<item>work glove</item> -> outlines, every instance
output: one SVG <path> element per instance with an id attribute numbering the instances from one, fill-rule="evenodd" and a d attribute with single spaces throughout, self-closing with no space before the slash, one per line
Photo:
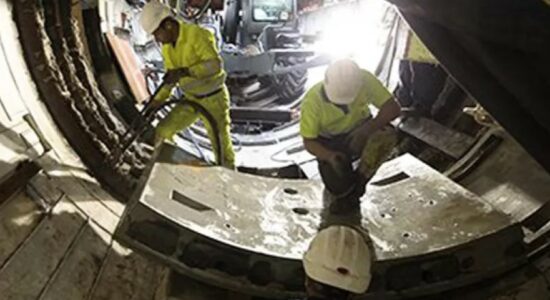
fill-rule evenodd
<path id="1" fill-rule="evenodd" d="M 188 68 L 180 68 L 176 69 L 170 70 L 164 75 L 163 82 L 168 85 L 173 85 L 177 83 L 182 77 L 186 77 L 190 76 L 190 72 Z"/>
<path id="2" fill-rule="evenodd" d="M 360 154 L 370 136 L 372 136 L 376 130 L 373 122 L 366 122 L 354 131 L 352 135 L 347 138 L 346 142 L 349 148 L 353 153 Z"/>

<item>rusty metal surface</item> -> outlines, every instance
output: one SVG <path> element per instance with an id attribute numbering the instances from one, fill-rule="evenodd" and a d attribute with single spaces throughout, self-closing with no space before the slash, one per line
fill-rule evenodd
<path id="1" fill-rule="evenodd" d="M 256 177 L 217 167 L 196 167 L 167 163 L 170 159 L 163 157 L 163 162 L 155 165 L 143 191 L 130 210 L 118 231 L 119 238 L 135 248 L 146 252 L 179 271 L 212 284 L 257 295 L 281 297 L 295 295 L 301 291 L 302 274 L 300 260 L 309 242 L 322 222 L 330 222 L 330 215 L 323 209 L 323 186 L 319 181 L 287 180 Z M 421 273 L 436 265 L 450 272 L 458 285 L 481 275 L 475 272 L 499 272 L 521 259 L 521 243 L 523 236 L 518 225 L 478 197 L 411 156 L 405 155 L 383 165 L 373 180 L 377 185 L 369 185 L 361 205 L 361 217 L 344 216 L 346 222 L 359 221 L 369 232 L 375 245 L 381 283 L 376 292 L 385 293 L 389 290 L 403 290 L 420 287 L 443 279 L 423 280 Z M 464 259 L 476 261 L 463 269 L 452 269 Z M 411 279 L 400 284 L 396 279 L 404 276 L 403 270 L 409 270 Z M 507 257 L 505 253 L 519 246 L 516 256 Z M 495 245 L 502 251 L 490 252 Z M 395 176 L 403 172 L 408 176 Z M 265 279 L 256 282 L 257 276 Z"/>

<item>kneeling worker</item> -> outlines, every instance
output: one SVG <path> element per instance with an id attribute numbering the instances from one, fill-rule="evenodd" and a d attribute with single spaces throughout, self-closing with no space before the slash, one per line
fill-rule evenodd
<path id="1" fill-rule="evenodd" d="M 229 100 L 229 93 L 225 84 L 226 75 L 223 66 L 223 62 L 218 51 L 214 35 L 207 30 L 197 25 L 181 22 L 175 19 L 170 8 L 156 1 L 151 1 L 144 6 L 140 21 L 143 28 L 148 34 L 154 35 L 155 39 L 162 44 L 162 54 L 166 71 L 164 79 L 165 87 L 158 93 L 152 105 L 156 107 L 168 98 L 174 85 L 178 84 L 187 100 L 198 103 L 212 116 L 216 123 L 211 125 L 207 118 L 188 105 L 177 105 L 166 118 L 161 121 L 156 129 L 157 143 L 166 139 L 171 139 L 176 133 L 189 126 L 199 118 L 204 121 L 218 164 L 234 169 L 234 155 L 230 132 Z M 215 141 L 220 141 L 220 145 Z"/>
<path id="2" fill-rule="evenodd" d="M 323 81 L 315 85 L 306 93 L 301 105 L 300 132 L 303 138 L 305 149 L 317 158 L 321 177 L 327 190 L 337 200 L 345 198 L 359 198 L 364 192 L 366 184 L 386 158 L 396 142 L 396 132 L 387 125 L 400 114 L 400 107 L 391 94 L 374 75 L 367 71 L 359 68 L 357 64 L 351 60 L 345 59 L 334 62 L 328 67 Z M 353 159 L 361 157 L 359 170 L 355 172 L 352 166 Z M 379 109 L 377 114 L 373 119 L 368 106 L 373 105 Z"/>
<path id="3" fill-rule="evenodd" d="M 368 234 L 362 230 L 358 230 L 353 227 L 334 225 L 319 231 L 310 244 L 303 258 L 303 265 L 306 276 L 305 288 L 308 300 L 342 300 L 351 299 L 353 295 L 365 293 L 370 285 L 372 274 L 371 270 L 374 260 L 374 250 Z"/>

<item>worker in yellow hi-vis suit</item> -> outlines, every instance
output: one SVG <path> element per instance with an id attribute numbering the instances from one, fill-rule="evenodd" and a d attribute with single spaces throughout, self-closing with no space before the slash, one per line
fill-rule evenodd
<path id="1" fill-rule="evenodd" d="M 152 1 L 144 6 L 140 21 L 142 26 L 147 33 L 154 35 L 155 39 L 162 44 L 162 54 L 167 72 L 164 78 L 165 87 L 159 92 L 151 105 L 157 106 L 168 98 L 174 85 L 178 83 L 187 100 L 200 104 L 213 118 L 216 124 L 211 124 L 205 116 L 189 106 L 177 105 L 166 118 L 161 121 L 157 128 L 157 142 L 167 139 L 171 139 L 179 131 L 189 126 L 199 118 L 203 120 L 219 164 L 232 169 L 234 168 L 235 157 L 230 134 L 229 93 L 225 84 L 226 73 L 223 69 L 223 62 L 219 54 L 214 35 L 207 30 L 197 25 L 181 22 L 175 19 L 170 8 L 156 1 Z M 220 145 L 216 144 L 219 139 Z M 217 131 L 212 127 L 217 127 Z"/>

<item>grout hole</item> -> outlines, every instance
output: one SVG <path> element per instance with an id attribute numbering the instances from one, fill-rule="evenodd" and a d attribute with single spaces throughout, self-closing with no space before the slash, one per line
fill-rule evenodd
<path id="1" fill-rule="evenodd" d="M 306 215 L 310 212 L 307 209 L 303 208 L 294 208 L 292 209 L 294 213 L 301 215 Z"/>
<path id="2" fill-rule="evenodd" d="M 283 191 L 287 194 L 291 195 L 295 195 L 298 194 L 298 191 L 292 188 L 285 188 Z"/>

